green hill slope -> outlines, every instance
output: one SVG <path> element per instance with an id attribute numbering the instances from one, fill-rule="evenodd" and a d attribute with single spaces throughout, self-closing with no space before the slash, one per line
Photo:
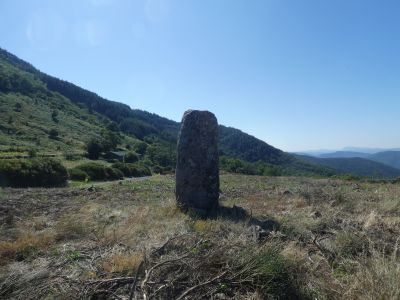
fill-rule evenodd
<path id="1" fill-rule="evenodd" d="M 30 148 L 34 147 L 42 151 L 66 153 L 76 152 L 83 153 L 85 145 L 89 140 L 100 136 L 112 122 L 120 130 L 125 146 L 140 140 L 147 144 L 146 158 L 156 165 L 173 168 L 175 164 L 175 149 L 180 124 L 154 114 L 139 110 L 132 109 L 127 105 L 105 99 L 92 92 L 83 89 L 73 84 L 45 74 L 36 69 L 31 65 L 4 50 L 0 49 L 0 145 L 4 155 L 15 150 L 26 151 Z M 291 155 L 273 147 L 264 142 L 237 129 L 220 126 L 220 144 L 221 154 L 249 162 L 261 162 L 279 167 L 280 174 L 289 175 L 330 175 L 335 172 L 324 167 L 312 165 L 301 161 Z M 49 138 L 51 128 L 58 132 L 58 138 Z"/>
<path id="2" fill-rule="evenodd" d="M 90 138 L 98 136 L 105 125 L 99 115 L 90 114 L 86 108 L 75 105 L 67 98 L 56 92 L 49 91 L 44 83 L 31 73 L 21 70 L 1 59 L 0 60 L 0 149 L 3 153 L 23 151 L 33 148 L 46 152 L 53 152 L 57 151 L 65 153 L 76 152 L 82 152 L 84 145 Z M 48 138 L 52 129 L 58 132 L 58 136 Z"/>

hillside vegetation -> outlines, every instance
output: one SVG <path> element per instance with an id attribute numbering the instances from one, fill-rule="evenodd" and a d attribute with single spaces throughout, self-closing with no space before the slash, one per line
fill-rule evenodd
<path id="1" fill-rule="evenodd" d="M 91 149 L 104 154 L 109 151 L 135 151 L 143 163 L 157 173 L 172 172 L 176 163 L 176 145 L 180 124 L 148 112 L 132 109 L 124 104 L 107 100 L 92 92 L 83 89 L 73 84 L 42 73 L 31 65 L 4 50 L 0 49 L 0 158 L 9 158 L 28 157 L 31 153 L 36 152 L 43 156 L 80 159 Z M 284 152 L 262 141 L 239 130 L 221 125 L 219 129 L 219 147 L 221 156 L 228 158 L 222 165 L 224 170 L 249 174 L 263 175 L 331 176 L 336 174 L 349 173 L 353 175 L 382 178 L 399 176 L 399 172 L 378 162 L 373 163 L 358 159 L 348 159 L 324 160 L 299 157 Z M 393 163 L 393 155 L 375 158 L 385 163 Z M 99 153 L 89 154 L 90 158 L 99 159 Z"/>
<path id="2" fill-rule="evenodd" d="M 220 202 L 230 214 L 207 220 L 195 219 L 181 213 L 175 205 L 173 176 L 154 176 L 147 179 L 126 180 L 119 184 L 107 183 L 76 188 L 34 189 L 2 189 L 0 195 L 1 224 L 0 231 L 0 299 L 75 299 L 79 294 L 82 298 L 111 299 L 128 299 L 131 294 L 138 298 L 177 299 L 400 299 L 400 265 L 398 249 L 400 229 L 399 184 L 383 183 L 355 183 L 347 181 L 324 179 L 222 175 L 221 180 L 221 193 Z M 260 234 L 252 224 L 252 218 L 274 225 L 269 233 Z M 243 207 L 249 214 L 245 214 L 234 205 Z"/>
<path id="3" fill-rule="evenodd" d="M 25 152 L 29 149 L 33 148 L 45 153 L 72 153 L 76 152 L 82 154 L 85 143 L 91 138 L 100 135 L 103 125 L 98 116 L 89 114 L 87 110 L 71 103 L 68 99 L 58 93 L 49 91 L 44 83 L 31 74 L 18 69 L 0 59 L 0 150 L 3 156 L 12 156 L 12 152 Z M 50 137 L 50 132 L 53 129 L 57 131 L 57 135 Z"/>
<path id="4" fill-rule="evenodd" d="M 26 155 L 31 147 L 43 152 L 61 155 L 67 153 L 85 154 L 85 145 L 92 139 L 101 139 L 102 134 L 111 128 L 121 136 L 119 143 L 119 148 L 135 148 L 139 140 L 146 144 L 144 155 L 150 165 L 172 170 L 175 165 L 176 142 L 180 124 L 162 117 L 143 111 L 135 110 L 124 104 L 107 100 L 92 92 L 83 89 L 73 84 L 42 73 L 29 64 L 4 50 L 0 50 L 0 123 L 0 134 L 3 157 L 12 157 Z M 261 162 L 279 169 L 279 174 L 296 175 L 330 175 L 336 172 L 326 168 L 305 163 L 282 151 L 271 146 L 264 142 L 237 129 L 220 126 L 220 149 L 222 155 L 252 163 Z M 56 135 L 50 135 L 51 129 Z"/>

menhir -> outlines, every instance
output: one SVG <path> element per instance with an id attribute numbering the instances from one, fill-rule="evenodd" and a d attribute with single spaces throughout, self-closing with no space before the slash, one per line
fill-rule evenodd
<path id="1" fill-rule="evenodd" d="M 211 112 L 203 111 L 190 110 L 185 112 L 182 121 L 178 142 L 176 176 L 176 199 L 179 207 L 185 211 L 189 211 L 201 216 L 206 216 L 216 211 L 218 207 L 219 189 L 219 166 L 218 143 L 218 123 L 216 117 Z"/>

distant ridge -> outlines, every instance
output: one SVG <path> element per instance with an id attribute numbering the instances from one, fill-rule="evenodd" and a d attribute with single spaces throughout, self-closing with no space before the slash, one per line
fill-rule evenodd
<path id="1" fill-rule="evenodd" d="M 368 155 L 368 159 L 378 162 L 400 169 L 400 151 L 383 151 L 385 152 L 381 152 L 373 154 L 369 156 Z"/>
<path id="2" fill-rule="evenodd" d="M 400 169 L 397 169 L 379 162 L 373 161 L 368 159 L 356 157 L 348 158 L 322 158 L 300 155 L 296 155 L 298 159 L 302 160 L 306 162 L 318 165 L 322 165 L 336 170 L 342 174 L 353 174 L 359 176 L 375 178 L 394 178 L 400 176 Z"/>
<path id="3" fill-rule="evenodd" d="M 342 151 L 346 151 L 359 152 L 363 153 L 374 154 L 379 152 L 392 151 L 400 151 L 400 148 L 377 148 L 359 147 L 346 147 L 342 149 Z"/>
<path id="4" fill-rule="evenodd" d="M 320 154 L 312 157 L 323 158 L 364 158 L 376 162 L 381 163 L 394 168 L 400 169 L 400 151 L 396 151 L 392 150 L 393 151 L 384 151 L 371 154 L 367 153 L 360 152 L 344 151 L 339 151 L 328 153 Z M 308 155 L 306 154 L 299 154 L 302 155 Z"/>
<path id="5" fill-rule="evenodd" d="M 344 151 L 335 151 L 337 152 L 321 154 L 317 157 L 324 158 L 355 158 L 357 157 L 362 158 L 366 158 L 370 155 L 369 154 L 360 152 Z"/>

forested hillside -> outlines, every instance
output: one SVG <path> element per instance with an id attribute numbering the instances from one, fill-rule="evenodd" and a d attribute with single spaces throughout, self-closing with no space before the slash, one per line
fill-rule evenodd
<path id="1" fill-rule="evenodd" d="M 105 148 L 136 149 L 153 166 L 169 169 L 174 169 L 176 144 L 180 124 L 148 112 L 132 109 L 127 105 L 105 99 L 92 92 L 83 89 L 73 84 L 45 74 L 8 52 L 0 49 L 0 80 L 1 148 L 3 152 L 26 152 L 33 148 L 43 151 L 66 153 L 85 153 L 88 143 L 95 138 L 106 142 L 111 140 L 113 145 Z M 235 159 L 252 167 L 252 173 L 260 174 L 305 175 L 331 175 L 336 173 L 333 169 L 305 162 L 237 129 L 220 126 L 219 138 L 221 155 Z"/>

